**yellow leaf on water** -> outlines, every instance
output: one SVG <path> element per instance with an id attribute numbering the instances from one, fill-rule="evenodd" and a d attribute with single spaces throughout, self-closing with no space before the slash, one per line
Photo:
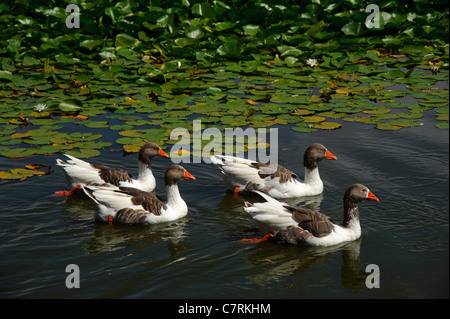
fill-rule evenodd
<path id="1" fill-rule="evenodd" d="M 251 100 L 246 100 L 247 103 L 251 105 L 258 105 L 261 103 Z"/>
<path id="2" fill-rule="evenodd" d="M 321 122 L 321 123 L 314 125 L 313 128 L 315 128 L 325 130 L 332 130 L 340 128 L 342 125 L 338 123 L 332 122 Z"/>
<path id="3" fill-rule="evenodd" d="M 339 94 L 347 94 L 351 92 L 350 89 L 336 89 L 336 90 L 335 92 Z"/>
<path id="4" fill-rule="evenodd" d="M 169 157 L 181 157 L 190 156 L 191 154 L 192 153 L 183 149 L 180 149 L 180 150 L 172 152 L 171 151 Z"/>
<path id="5" fill-rule="evenodd" d="M 317 116 L 305 116 L 301 118 L 303 118 L 305 123 L 317 123 L 325 121 L 326 119 L 325 117 Z"/>
<path id="6" fill-rule="evenodd" d="M 278 118 L 274 120 L 274 123 L 278 124 L 285 125 L 289 123 L 287 120 Z"/>
<path id="7" fill-rule="evenodd" d="M 315 113 L 315 111 L 313 111 L 305 109 L 297 108 L 299 109 L 297 109 L 290 113 L 290 115 L 297 115 L 302 116 L 307 115 L 311 115 Z"/>
<path id="8" fill-rule="evenodd" d="M 29 137 L 31 135 L 28 131 L 27 133 L 13 133 L 11 136 L 11 138 L 15 139 L 16 138 L 22 138 Z"/>
<path id="9" fill-rule="evenodd" d="M 127 102 L 136 103 L 140 103 L 142 102 L 138 99 L 134 99 L 130 97 L 126 97 L 125 99 Z"/>
<path id="10" fill-rule="evenodd" d="M 270 147 L 270 144 L 268 143 L 263 143 L 261 142 L 256 144 L 252 143 L 253 144 L 248 144 L 247 149 L 264 149 Z"/>
<path id="11" fill-rule="evenodd" d="M 124 151 L 130 153 L 134 153 L 139 152 L 141 148 L 145 143 L 145 141 L 140 142 L 135 144 L 125 144 L 123 147 Z"/>

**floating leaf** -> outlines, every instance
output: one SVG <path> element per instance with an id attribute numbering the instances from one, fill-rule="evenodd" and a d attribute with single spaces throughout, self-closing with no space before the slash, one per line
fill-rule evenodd
<path id="1" fill-rule="evenodd" d="M 10 71 L 0 70 L 0 80 L 12 80 L 12 73 Z"/>
<path id="2" fill-rule="evenodd" d="M 425 115 L 421 112 L 401 112 L 397 114 L 398 117 L 406 119 L 416 119 L 421 118 Z"/>
<path id="3" fill-rule="evenodd" d="M 379 108 L 381 109 L 365 110 L 361 111 L 366 114 L 383 114 L 391 112 L 391 110 L 386 108 Z"/>
<path id="4" fill-rule="evenodd" d="M 10 158 L 21 157 L 27 157 L 36 153 L 37 150 L 33 148 L 13 148 L 15 149 L 10 149 L 7 151 L 1 153 L 0 155 Z"/>
<path id="5" fill-rule="evenodd" d="M 414 120 L 404 119 L 397 119 L 399 120 L 394 120 L 390 122 L 392 125 L 406 127 L 412 127 L 422 125 L 422 123 L 418 121 Z"/>
<path id="6" fill-rule="evenodd" d="M 362 111 L 363 110 L 359 108 L 349 107 L 338 107 L 340 108 L 335 108 L 334 111 L 340 113 L 349 113 L 349 114 L 353 113 L 357 113 Z"/>
<path id="7" fill-rule="evenodd" d="M 141 142 L 142 140 L 141 138 L 133 137 L 124 137 L 116 140 L 117 143 L 120 144 L 136 144 Z"/>
<path id="8" fill-rule="evenodd" d="M 33 176 L 42 175 L 49 173 L 42 170 L 39 170 L 26 167 L 28 168 L 18 168 L 12 169 L 8 171 L 0 171 L 0 179 L 7 180 L 23 180 Z M 36 166 L 29 166 L 32 167 L 38 167 Z"/>
<path id="9" fill-rule="evenodd" d="M 300 132 L 314 132 L 318 130 L 307 125 L 297 125 L 291 128 L 294 130 Z"/>
<path id="10" fill-rule="evenodd" d="M 350 122 L 368 123 L 373 123 L 374 119 L 372 116 L 354 116 L 352 117 L 348 117 L 342 118 L 342 120 Z"/>
<path id="11" fill-rule="evenodd" d="M 442 122 L 444 123 L 440 123 L 436 124 L 436 127 L 442 129 L 449 129 L 449 122 Z"/>
<path id="12" fill-rule="evenodd" d="M 107 128 L 109 126 L 109 122 L 105 121 L 91 121 L 84 123 L 85 126 L 91 128 Z"/>
<path id="13" fill-rule="evenodd" d="M 396 126 L 390 123 L 380 122 L 381 123 L 377 123 L 376 128 L 382 130 L 398 130 L 402 128 L 401 126 Z"/>
<path id="14" fill-rule="evenodd" d="M 100 151 L 99 151 L 95 149 L 79 149 L 81 150 L 77 151 L 72 150 L 67 152 L 67 154 L 78 158 L 84 158 L 95 157 L 100 155 Z"/>
<path id="15" fill-rule="evenodd" d="M 322 122 L 313 126 L 315 128 L 325 130 L 334 130 L 340 128 L 342 125 L 338 123 L 330 122 L 325 122 L 327 121 L 323 122 Z"/>
<path id="16" fill-rule="evenodd" d="M 447 113 L 448 114 L 442 113 L 444 114 L 436 114 L 436 120 L 443 121 L 449 121 L 449 114 Z"/>
<path id="17" fill-rule="evenodd" d="M 305 109 L 297 108 L 299 109 L 293 110 L 295 111 L 288 113 L 291 115 L 296 115 L 301 116 L 310 115 L 315 113 L 315 111 L 313 111 Z"/>
<path id="18" fill-rule="evenodd" d="M 71 100 L 67 100 L 60 102 L 58 106 L 61 111 L 66 112 L 70 112 L 77 111 L 81 108 L 81 104 L 80 102 L 76 100 L 70 99 Z"/>
<path id="19" fill-rule="evenodd" d="M 130 153 L 134 153 L 139 152 L 141 148 L 145 143 L 145 141 L 139 140 L 141 141 L 135 144 L 127 144 L 123 145 L 123 147 L 124 151 Z"/>
<path id="20" fill-rule="evenodd" d="M 325 117 L 317 116 L 305 116 L 301 117 L 303 118 L 305 123 L 316 123 L 325 121 L 326 119 Z"/>

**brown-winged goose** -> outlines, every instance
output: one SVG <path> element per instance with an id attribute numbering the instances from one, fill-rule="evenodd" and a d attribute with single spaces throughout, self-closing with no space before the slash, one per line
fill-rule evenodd
<path id="1" fill-rule="evenodd" d="M 259 224 L 259 229 L 263 229 L 267 234 L 263 237 L 259 239 L 243 239 L 242 242 L 257 242 L 269 239 L 279 243 L 288 243 L 292 244 L 303 243 L 315 246 L 329 246 L 358 239 L 361 235 L 361 230 L 359 216 L 358 203 L 362 201 L 379 201 L 377 197 L 366 187 L 360 184 L 353 184 L 347 188 L 343 198 L 344 208 L 344 218 L 341 226 L 333 222 L 330 217 L 317 211 L 301 207 L 287 205 L 263 193 L 257 192 L 267 201 L 260 203 L 253 203 L 245 202 L 244 210 L 250 214 Z"/>
<path id="2" fill-rule="evenodd" d="M 153 193 L 147 192 L 133 188 L 127 187 L 105 186 L 99 186 L 87 185 L 82 187 L 87 196 L 91 198 L 96 205 L 95 219 L 104 222 L 112 222 L 120 224 L 154 224 L 171 221 L 181 218 L 187 215 L 188 211 L 188 207 L 180 195 L 177 182 L 183 179 L 188 179 L 195 180 L 195 177 L 192 175 L 180 165 L 173 164 L 167 170 L 164 177 L 167 197 L 167 201 L 165 203 Z"/>
<path id="3" fill-rule="evenodd" d="M 70 160 L 64 161 L 57 158 L 57 164 L 63 168 L 68 181 L 69 191 L 59 191 L 55 192 L 56 195 L 69 196 L 83 185 L 97 185 L 106 183 L 111 185 L 136 188 L 145 191 L 150 192 L 154 190 L 156 186 L 156 181 L 151 168 L 151 162 L 152 158 L 159 156 L 168 158 L 168 156 L 159 146 L 150 142 L 143 145 L 139 151 L 138 162 L 138 177 L 134 180 L 126 170 L 116 168 L 112 168 L 108 166 L 99 164 L 92 164 L 72 156 L 65 154 Z"/>
<path id="4" fill-rule="evenodd" d="M 300 181 L 296 174 L 282 166 L 262 163 L 237 157 L 217 155 L 211 156 L 212 163 L 219 167 L 224 176 L 227 187 L 236 194 L 240 192 L 251 191 L 258 191 L 263 192 L 275 198 L 288 198 L 317 195 L 323 193 L 323 183 L 320 177 L 318 169 L 318 162 L 324 159 L 338 160 L 323 144 L 316 143 L 309 145 L 304 154 L 304 166 L 305 170 L 304 181 Z"/>

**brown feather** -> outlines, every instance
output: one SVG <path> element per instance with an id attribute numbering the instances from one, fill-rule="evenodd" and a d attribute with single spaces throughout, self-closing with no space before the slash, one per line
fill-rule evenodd
<path id="1" fill-rule="evenodd" d="M 309 232 L 316 237 L 323 237 L 327 235 L 334 230 L 334 225 L 329 217 L 321 213 L 307 208 L 287 206 L 282 206 L 292 212 L 292 218 L 297 222 L 299 227 Z"/>
<path id="2" fill-rule="evenodd" d="M 121 224 L 140 224 L 144 223 L 146 217 L 149 213 L 143 210 L 135 210 L 131 208 L 124 208 L 116 212 L 114 218 L 114 222 Z"/>
<path id="3" fill-rule="evenodd" d="M 98 164 L 91 164 L 93 167 L 99 169 L 99 174 L 100 178 L 106 182 L 116 186 L 119 186 L 120 182 L 132 182 L 132 179 L 130 174 L 126 171 L 122 169 L 111 168 L 107 166 Z"/>
<path id="4" fill-rule="evenodd" d="M 142 191 L 141 190 L 129 187 L 121 187 L 115 192 L 120 192 L 132 196 L 131 201 L 134 205 L 140 205 L 146 211 L 157 216 L 161 214 L 161 209 L 167 210 L 166 204 L 162 201 L 153 193 Z"/>
<path id="5" fill-rule="evenodd" d="M 270 164 L 266 163 L 263 163 L 255 162 L 250 165 L 253 167 L 259 169 L 258 175 L 263 179 L 267 177 L 269 177 L 272 179 L 278 177 L 280 178 L 279 183 L 284 183 L 289 182 L 296 179 L 297 175 L 291 171 L 283 167 L 284 166 L 277 165 L 277 168 L 275 172 L 271 174 L 263 174 L 260 170 L 264 167 L 269 167 Z"/>
<path id="6" fill-rule="evenodd" d="M 287 228 L 280 231 L 274 236 L 272 240 L 278 243 L 299 244 L 298 243 L 306 241 L 308 237 L 312 236 L 310 232 L 299 227 L 289 226 Z"/>

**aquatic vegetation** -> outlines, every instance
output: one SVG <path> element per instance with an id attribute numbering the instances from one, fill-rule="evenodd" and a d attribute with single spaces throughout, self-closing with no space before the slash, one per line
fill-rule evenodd
<path id="1" fill-rule="evenodd" d="M 307 1 L 300 4 L 293 1 L 251 1 L 227 3 L 220 1 L 161 1 L 146 2 L 124 1 L 119 2 L 99 1 L 95 5 L 75 1 L 81 10 L 80 28 L 66 28 L 65 2 L 7 3 L 0 5 L 0 21 L 5 25 L 0 36 L 0 155 L 11 158 L 67 152 L 78 157 L 94 157 L 107 147 L 121 148 L 126 152 L 137 152 L 144 141 L 152 141 L 163 147 L 171 144 L 170 132 L 179 126 L 191 130 L 192 119 L 200 119 L 205 128 L 212 127 L 222 130 L 228 127 L 288 127 L 300 133 L 338 129 L 350 122 L 355 122 L 382 130 L 395 130 L 419 126 L 425 112 L 436 112 L 436 129 L 448 129 L 448 5 L 443 2 L 414 1 L 414 7 L 390 2 L 381 5 L 379 28 L 368 27 L 366 8 L 368 1 Z"/>

